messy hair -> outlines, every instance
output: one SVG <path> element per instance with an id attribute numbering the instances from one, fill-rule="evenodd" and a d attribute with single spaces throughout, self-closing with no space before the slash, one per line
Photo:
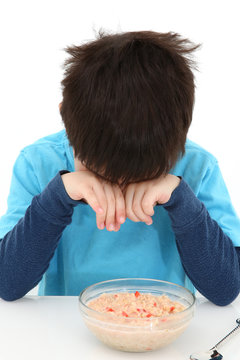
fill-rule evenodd
<path id="1" fill-rule="evenodd" d="M 150 31 L 139 31 L 111 34 L 107 34 L 101 29 L 96 39 L 78 46 L 70 46 L 65 49 L 69 56 L 64 64 L 65 68 L 64 77 L 61 83 L 63 95 L 61 114 L 69 141 L 74 150 L 76 157 L 81 160 L 88 169 L 101 176 L 112 183 L 118 183 L 120 178 L 122 184 L 142 181 L 155 178 L 168 173 L 178 160 L 184 153 L 187 133 L 192 120 L 195 87 L 193 69 L 198 69 L 191 55 L 199 46 L 173 32 L 161 33 Z"/>

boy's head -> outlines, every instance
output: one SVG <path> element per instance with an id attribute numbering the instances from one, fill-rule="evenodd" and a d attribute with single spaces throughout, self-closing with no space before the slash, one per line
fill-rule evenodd
<path id="1" fill-rule="evenodd" d="M 68 137 L 77 158 L 81 160 L 88 169 L 114 183 L 120 182 L 124 184 L 152 179 L 169 172 L 176 162 L 179 156 L 183 156 L 187 132 L 191 123 L 194 100 L 194 78 L 191 68 L 194 64 L 190 57 L 191 53 L 200 45 L 193 45 L 188 39 L 183 39 L 176 33 L 159 33 L 151 31 L 139 31 L 111 35 L 100 32 L 98 39 L 80 46 L 70 46 L 66 50 L 70 56 L 65 62 L 65 73 L 62 81 L 63 97 L 61 113 Z"/>

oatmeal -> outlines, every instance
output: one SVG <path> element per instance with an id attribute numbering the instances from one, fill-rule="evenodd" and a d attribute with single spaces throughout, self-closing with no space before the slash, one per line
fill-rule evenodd
<path id="1" fill-rule="evenodd" d="M 88 307 L 101 313 L 111 313 L 117 317 L 145 318 L 156 317 L 160 317 L 174 313 L 178 312 L 183 311 L 185 307 L 178 302 L 170 300 L 166 295 L 159 296 L 155 296 L 151 294 L 141 294 L 137 291 L 134 293 L 129 293 L 125 292 L 114 294 L 102 294 L 97 298 L 93 300 L 88 303 Z"/>

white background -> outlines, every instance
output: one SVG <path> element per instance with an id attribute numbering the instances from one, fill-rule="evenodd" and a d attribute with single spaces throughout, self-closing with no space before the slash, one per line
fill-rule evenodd
<path id="1" fill-rule="evenodd" d="M 80 44 L 84 41 L 95 39 L 94 29 L 102 28 L 113 32 L 123 31 L 152 30 L 162 32 L 172 31 L 177 32 L 197 43 L 201 43 L 203 47 L 195 53 L 199 69 L 196 75 L 196 100 L 192 126 L 188 137 L 213 153 L 218 159 L 235 208 L 240 214 L 239 165 L 239 122 L 240 114 L 239 101 L 240 65 L 239 37 L 240 33 L 238 1 L 198 1 L 186 0 L 166 1 L 156 0 L 86 1 L 62 0 L 56 1 L 47 0 L 35 1 L 30 0 L 14 1 L 1 1 L 0 10 L 0 34 L 1 38 L 0 57 L 0 154 L 1 158 L 0 195 L 0 215 L 5 212 L 13 163 L 21 149 L 39 138 L 62 129 L 61 119 L 58 110 L 58 105 L 61 100 L 60 82 L 63 74 L 62 66 L 65 56 L 63 48 L 72 44 Z"/>

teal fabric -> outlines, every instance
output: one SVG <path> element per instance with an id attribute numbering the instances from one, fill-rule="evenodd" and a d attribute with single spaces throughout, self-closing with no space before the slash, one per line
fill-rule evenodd
<path id="1" fill-rule="evenodd" d="M 180 284 L 194 291 L 194 287 L 184 272 L 176 246 L 175 238 L 167 211 L 161 206 L 156 206 L 152 225 L 148 226 L 143 223 L 135 223 L 127 219 L 118 232 L 109 232 L 105 230 L 98 230 L 94 211 L 89 206 L 82 203 L 74 208 L 72 222 L 64 231 L 58 246 L 47 270 L 43 277 L 39 287 L 39 295 L 78 295 L 82 289 L 91 284 L 96 282 L 115 278 L 132 277 L 152 278 L 165 280 Z M 74 161 L 72 149 L 69 144 L 64 130 L 39 140 L 22 150 L 14 166 L 10 192 L 8 199 L 8 211 L 0 220 L 0 239 L 13 228 L 20 218 L 24 216 L 26 209 L 31 203 L 32 198 L 43 190 L 51 179 L 61 170 L 74 171 Z M 177 163 L 171 173 L 183 177 L 195 194 L 205 205 L 213 219 L 218 222 L 225 234 L 229 236 L 235 246 L 240 246 L 240 221 L 234 210 L 216 159 L 209 153 L 191 141 L 187 139 L 185 155 Z"/>

